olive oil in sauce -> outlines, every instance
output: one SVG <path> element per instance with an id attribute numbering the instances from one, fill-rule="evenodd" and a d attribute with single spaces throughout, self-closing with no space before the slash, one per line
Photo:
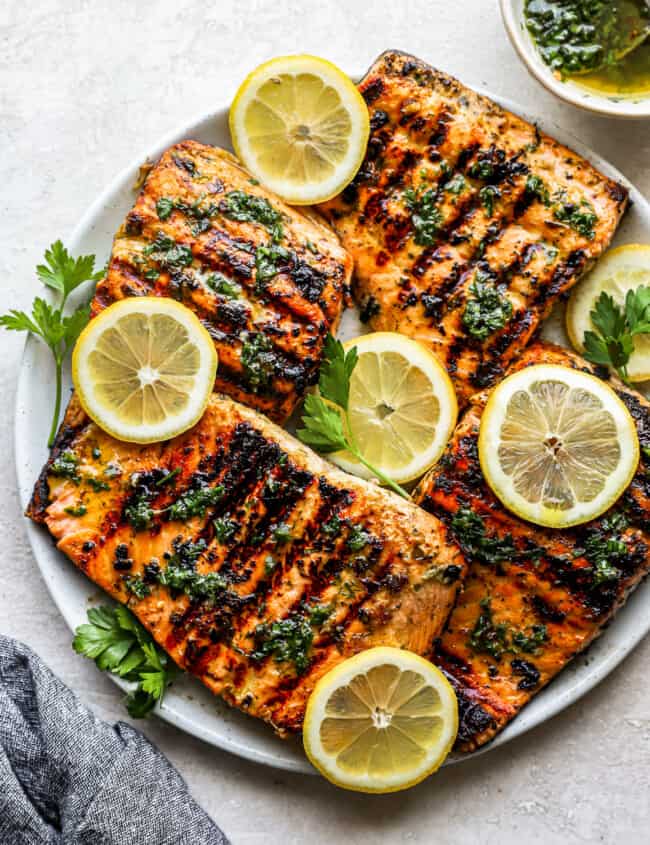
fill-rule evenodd
<path id="1" fill-rule="evenodd" d="M 557 77 L 598 93 L 620 97 L 650 94 L 650 0 L 525 0 L 525 19 L 527 27 L 543 60 L 554 72 Z"/>

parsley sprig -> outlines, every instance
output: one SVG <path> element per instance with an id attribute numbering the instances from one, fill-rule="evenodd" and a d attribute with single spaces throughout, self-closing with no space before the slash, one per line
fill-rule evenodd
<path id="1" fill-rule="evenodd" d="M 590 315 L 596 331 L 585 331 L 584 338 L 585 358 L 594 363 L 613 367 L 623 381 L 628 382 L 627 365 L 634 348 L 634 337 L 643 334 L 650 334 L 650 286 L 641 286 L 634 290 L 628 290 L 623 308 L 615 302 L 611 295 L 604 291 L 600 295 Z"/>
<path id="2" fill-rule="evenodd" d="M 324 359 L 320 369 L 319 384 L 319 394 L 310 394 L 306 397 L 302 419 L 304 428 L 297 430 L 298 437 L 305 443 L 317 451 L 325 454 L 346 449 L 384 484 L 405 498 L 409 498 L 408 492 L 368 462 L 362 454 L 352 435 L 348 418 L 348 410 L 350 378 L 358 359 L 356 348 L 352 347 L 346 354 L 341 343 L 328 334 L 325 344 Z"/>
<path id="3" fill-rule="evenodd" d="M 14 309 L 0 317 L 0 324 L 9 330 L 30 332 L 43 340 L 53 353 L 56 369 L 56 398 L 48 445 L 52 447 L 55 437 L 60 413 L 62 393 L 62 364 L 89 319 L 90 311 L 88 304 L 82 305 L 66 317 L 63 313 L 69 295 L 85 281 L 98 281 L 104 274 L 104 270 L 94 272 L 95 256 L 89 255 L 73 258 L 58 239 L 45 253 L 45 264 L 37 265 L 36 272 L 41 282 L 60 296 L 60 302 L 57 308 L 38 296 L 34 299 L 31 314 Z"/>
<path id="4" fill-rule="evenodd" d="M 137 683 L 137 687 L 126 697 L 126 707 L 132 718 L 143 718 L 161 701 L 167 688 L 179 671 L 175 664 L 155 643 L 148 632 L 144 629 L 127 608 L 120 606 L 112 607 L 101 606 L 87 610 L 89 623 L 77 627 L 73 641 L 75 652 L 94 660 L 100 670 L 110 672 L 128 681 Z"/>

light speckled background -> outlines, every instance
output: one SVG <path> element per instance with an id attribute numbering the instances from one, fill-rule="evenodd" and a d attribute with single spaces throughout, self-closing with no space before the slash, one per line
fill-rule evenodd
<path id="1" fill-rule="evenodd" d="M 351 70 L 363 70 L 381 50 L 394 46 L 415 53 L 465 80 L 521 101 L 530 112 L 551 116 L 611 161 L 650 195 L 650 122 L 616 122 L 584 115 L 556 101 L 524 73 L 501 27 L 496 0 L 375 0 L 368 2 L 337 0 L 242 0 L 139 2 L 132 0 L 4 0 L 0 5 L 0 277 L 5 294 L 2 308 L 27 307 L 38 287 L 33 270 L 46 244 L 70 231 L 83 211 L 113 175 L 170 128 L 227 99 L 250 68 L 275 54 L 306 51 L 323 55 Z M 531 843 L 639 843 L 648 841 L 650 774 L 650 712 L 648 676 L 650 641 L 646 640 L 606 682 L 562 715 L 502 749 L 447 771 L 408 793 L 381 799 L 344 794 L 317 779 L 280 774 L 219 752 L 153 719 L 141 726 L 181 770 L 195 795 L 237 844 L 346 842 L 353 843 L 441 842 L 445 845 Z M 15 487 L 12 444 L 13 406 L 22 339 L 0 335 L 0 443 L 0 534 L 4 546 L 0 574 L 0 631 L 27 641 L 86 702 L 108 721 L 123 718 L 119 691 L 87 661 L 72 654 L 69 633 L 45 589 L 27 543 Z"/>

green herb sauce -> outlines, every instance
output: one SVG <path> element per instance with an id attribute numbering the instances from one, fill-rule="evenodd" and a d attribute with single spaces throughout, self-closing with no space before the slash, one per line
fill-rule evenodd
<path id="1" fill-rule="evenodd" d="M 518 654 L 522 653 L 537 654 L 543 645 L 548 639 L 548 634 L 546 626 L 542 624 L 535 624 L 524 631 L 513 629 L 505 622 L 495 623 L 489 597 L 481 601 L 481 612 L 471 633 L 468 644 L 474 651 L 488 654 L 498 661 L 505 653 Z"/>
<path id="2" fill-rule="evenodd" d="M 264 333 L 250 333 L 242 345 L 241 361 L 248 385 L 254 393 L 262 393 L 268 389 L 275 372 L 276 359 L 270 339 Z"/>
<path id="3" fill-rule="evenodd" d="M 512 303 L 492 284 L 479 278 L 479 273 L 472 283 L 469 290 L 470 295 L 467 299 L 462 319 L 465 326 L 470 335 L 478 340 L 483 341 L 492 333 L 502 328 L 512 316 L 513 310 Z"/>
<path id="4" fill-rule="evenodd" d="M 438 196 L 437 192 L 430 188 L 421 193 L 409 187 L 404 193 L 404 200 L 407 208 L 411 213 L 411 221 L 413 226 L 415 243 L 421 246 L 430 246 L 436 243 L 439 231 L 444 221 L 443 215 L 437 206 Z"/>
<path id="5" fill-rule="evenodd" d="M 228 193 L 220 208 L 224 216 L 235 221 L 258 223 L 267 229 L 271 235 L 273 242 L 279 242 L 283 236 L 283 229 L 282 216 L 265 198 L 239 191 L 233 191 Z"/>
<path id="6" fill-rule="evenodd" d="M 597 92 L 623 96 L 650 93 L 650 8 L 644 0 L 525 0 L 525 22 L 541 57 L 559 79 L 566 79 Z"/>

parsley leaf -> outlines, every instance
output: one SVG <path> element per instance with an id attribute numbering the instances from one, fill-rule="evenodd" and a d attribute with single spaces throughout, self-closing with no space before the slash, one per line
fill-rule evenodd
<path id="1" fill-rule="evenodd" d="M 302 421 L 305 428 L 297 430 L 297 435 L 303 442 L 322 453 L 328 453 L 347 448 L 347 442 L 344 434 L 341 415 L 333 408 L 324 402 L 320 395 L 310 394 L 306 397 Z"/>
<path id="2" fill-rule="evenodd" d="M 0 325 L 10 331 L 27 331 L 39 337 L 50 348 L 55 362 L 56 372 L 56 398 L 48 445 L 52 446 L 56 432 L 60 411 L 62 392 L 62 363 L 74 345 L 79 335 L 89 320 L 90 310 L 88 305 L 79 306 L 70 316 L 63 316 L 62 308 L 55 308 L 40 297 L 36 297 L 33 302 L 31 315 L 14 309 L 7 314 L 0 316 Z M 74 289 L 70 284 L 79 285 L 72 280 L 61 284 L 68 284 L 68 288 L 62 287 L 64 302 L 69 291 Z"/>
<path id="3" fill-rule="evenodd" d="M 37 274 L 42 283 L 63 295 L 61 306 L 62 309 L 70 293 L 86 281 L 97 281 L 103 277 L 104 269 L 94 272 L 95 255 L 80 256 L 75 259 L 70 255 L 61 241 L 57 240 L 45 252 L 45 258 L 46 264 L 38 264 L 36 270 Z"/>
<path id="4" fill-rule="evenodd" d="M 349 397 L 349 383 L 352 372 L 357 362 L 358 358 L 356 347 L 353 347 L 346 353 L 341 342 L 335 339 L 332 335 L 328 334 L 325 342 L 324 353 L 324 360 L 320 370 L 319 381 L 319 389 L 322 396 L 347 410 Z"/>
<path id="5" fill-rule="evenodd" d="M 87 610 L 88 622 L 77 627 L 72 645 L 77 653 L 94 660 L 100 670 L 110 672 L 128 681 L 136 683 L 137 687 L 127 696 L 126 704 L 129 714 L 135 718 L 142 718 L 162 699 L 167 688 L 178 672 L 176 665 L 155 643 L 149 633 L 144 629 L 127 608 L 120 606 L 115 607 L 101 606 Z"/>
<path id="6" fill-rule="evenodd" d="M 585 358 L 594 363 L 614 368 L 623 381 L 628 381 L 627 365 L 634 348 L 634 337 L 643 334 L 650 334 L 650 286 L 641 286 L 635 290 L 628 290 L 624 307 L 619 306 L 608 292 L 602 291 L 590 314 L 592 323 L 596 331 L 586 331 L 583 340 Z"/>
<path id="7" fill-rule="evenodd" d="M 316 450 L 325 454 L 345 449 L 351 453 L 383 483 L 405 498 L 410 498 L 405 490 L 369 463 L 364 457 L 351 436 L 345 433 L 350 430 L 349 424 L 344 428 L 344 420 L 347 421 L 350 379 L 358 358 L 354 347 L 346 353 L 340 343 L 329 334 L 326 340 L 324 360 L 320 370 L 319 385 L 320 393 L 307 395 L 303 409 L 302 423 L 304 427 L 297 431 L 298 438 Z"/>

